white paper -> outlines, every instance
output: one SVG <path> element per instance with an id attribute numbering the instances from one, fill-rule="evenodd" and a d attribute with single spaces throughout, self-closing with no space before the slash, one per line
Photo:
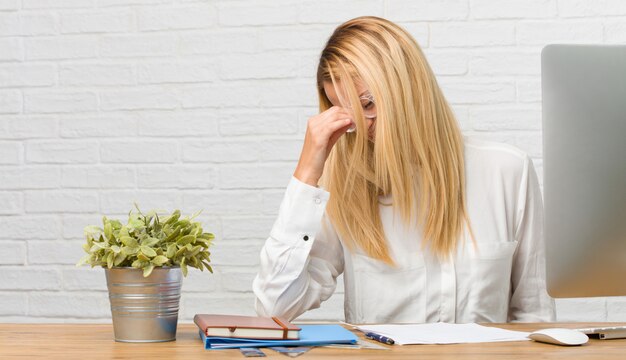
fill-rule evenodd
<path id="1" fill-rule="evenodd" d="M 395 344 L 401 345 L 414 344 L 444 344 L 467 343 L 495 342 L 506 341 L 522 341 L 529 340 L 528 336 L 529 332 L 514 331 L 492 327 L 482 326 L 475 323 L 461 324 L 441 323 L 421 324 L 401 324 L 379 325 L 359 325 L 355 327 L 364 332 L 372 332 L 389 337 L 394 340 Z"/>

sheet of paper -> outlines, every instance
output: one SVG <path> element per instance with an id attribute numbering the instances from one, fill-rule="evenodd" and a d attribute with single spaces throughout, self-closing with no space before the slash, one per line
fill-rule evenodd
<path id="1" fill-rule="evenodd" d="M 364 332 L 372 332 L 386 336 L 394 340 L 396 344 L 402 345 L 411 344 L 444 344 L 467 343 L 493 342 L 506 341 L 523 341 L 528 340 L 529 333 L 509 330 L 492 327 L 482 326 L 474 323 L 464 324 L 434 323 L 430 324 L 401 324 L 379 325 L 359 325 L 355 327 Z"/>

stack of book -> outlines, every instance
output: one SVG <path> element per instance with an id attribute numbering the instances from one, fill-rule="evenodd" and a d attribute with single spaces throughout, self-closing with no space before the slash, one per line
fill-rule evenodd
<path id="1" fill-rule="evenodd" d="M 336 324 L 322 325 L 295 325 L 283 318 L 277 317 L 259 317 L 234 315 L 196 314 L 193 321 L 199 328 L 199 335 L 203 342 L 205 349 L 222 349 L 248 347 L 302 346 L 309 346 L 335 344 L 353 344 L 357 343 L 357 337 L 351 332 Z"/>

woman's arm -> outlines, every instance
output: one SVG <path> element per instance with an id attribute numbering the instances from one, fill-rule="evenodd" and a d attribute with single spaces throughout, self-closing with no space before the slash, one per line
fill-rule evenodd
<path id="1" fill-rule="evenodd" d="M 512 279 L 512 292 L 509 309 L 509 321 L 528 322 L 555 321 L 555 308 L 554 301 L 548 294 L 546 288 L 545 259 L 545 242 L 543 230 L 543 203 L 537 176 L 531 159 L 527 157 L 525 161 L 523 175 L 520 188 L 516 218 L 517 220 L 515 234 L 516 239 L 519 243 L 513 260 Z"/>
<path id="2" fill-rule="evenodd" d="M 352 123 L 351 114 L 343 108 L 334 106 L 308 120 L 303 147 L 298 164 L 289 184 L 281 204 L 278 217 L 260 254 L 260 269 L 253 283 L 253 290 L 256 296 L 255 307 L 258 314 L 268 316 L 285 316 L 291 320 L 306 311 L 320 306 L 321 302 L 329 298 L 335 290 L 337 276 L 343 272 L 343 254 L 342 247 L 336 234 L 329 221 L 324 218 L 326 205 L 330 194 L 317 186 L 329 154 L 336 141 L 347 131 Z"/>
<path id="3" fill-rule="evenodd" d="M 343 271 L 344 262 L 342 246 L 334 229 L 324 214 L 329 195 L 327 191 L 307 184 L 292 176 L 281 204 L 278 217 L 260 254 L 260 269 L 253 283 L 253 290 L 256 296 L 255 304 L 256 312 L 261 316 L 284 316 L 291 320 L 308 310 L 318 308 L 320 304 L 331 296 L 336 287 L 336 279 Z"/>

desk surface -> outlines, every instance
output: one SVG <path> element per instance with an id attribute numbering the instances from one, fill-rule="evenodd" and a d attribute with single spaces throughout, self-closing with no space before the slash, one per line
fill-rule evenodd
<path id="1" fill-rule="evenodd" d="M 114 342 L 111 324 L 0 324 L 0 358 L 5 359 L 21 358 L 46 359 L 163 359 L 241 359 L 245 357 L 237 350 L 204 350 L 198 335 L 196 326 L 192 324 L 178 324 L 177 340 L 172 342 L 143 344 Z M 563 359 L 567 358 L 584 359 L 626 359 L 626 339 L 610 340 L 592 339 L 584 346 L 567 347 L 538 343 L 532 341 L 444 345 L 424 345 L 388 346 L 390 351 L 380 350 L 316 348 L 298 358 L 305 360 L 338 358 L 369 359 L 395 358 L 402 359 L 538 359 Z M 527 324 L 491 324 L 496 326 L 513 330 L 528 331 L 550 327 L 564 327 L 573 328 L 622 325 L 602 323 L 549 323 Z M 267 358 L 287 359 L 288 357 L 266 348 Z"/>

